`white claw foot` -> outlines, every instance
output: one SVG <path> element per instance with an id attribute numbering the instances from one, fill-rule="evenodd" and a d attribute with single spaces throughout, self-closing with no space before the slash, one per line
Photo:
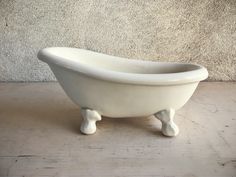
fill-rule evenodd
<path id="1" fill-rule="evenodd" d="M 162 133 L 166 136 L 171 136 L 169 137 L 175 136 L 179 133 L 179 129 L 177 125 L 173 122 L 173 118 L 175 113 L 175 110 L 174 109 L 170 109 L 168 110 L 164 110 L 156 113 L 155 116 L 158 119 L 162 122 L 162 130 L 161 128 Z"/>
<path id="2" fill-rule="evenodd" d="M 82 133 L 87 134 L 94 134 L 96 131 L 96 121 L 100 121 L 101 119 L 101 115 L 96 111 L 88 109 L 82 109 L 81 111 L 83 119 L 80 129 Z"/>

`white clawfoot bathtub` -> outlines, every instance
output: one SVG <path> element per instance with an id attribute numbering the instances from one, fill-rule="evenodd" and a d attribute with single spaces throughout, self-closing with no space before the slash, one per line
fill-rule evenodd
<path id="1" fill-rule="evenodd" d="M 37 57 L 48 64 L 62 87 L 69 97 L 77 104 L 81 107 L 83 119 L 81 126 L 82 133 L 87 134 L 92 134 L 96 132 L 96 121 L 101 120 L 101 116 L 114 117 L 140 117 L 153 115 L 162 122 L 162 133 L 167 136 L 176 136 L 179 131 L 177 125 L 172 121 L 176 110 L 180 108 L 187 102 L 194 92 L 199 82 L 207 78 L 208 74 L 207 70 L 200 65 L 162 62 L 156 62 L 135 60 L 122 58 L 103 54 L 81 49 L 61 47 L 53 47 L 40 50 Z"/>

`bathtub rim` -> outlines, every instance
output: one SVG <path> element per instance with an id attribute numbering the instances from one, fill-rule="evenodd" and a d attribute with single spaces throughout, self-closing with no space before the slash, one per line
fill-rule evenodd
<path id="1" fill-rule="evenodd" d="M 42 61 L 46 63 L 50 66 L 51 64 L 60 66 L 60 67 L 68 69 L 91 77 L 103 80 L 107 80 L 113 82 L 142 85 L 169 85 L 184 84 L 196 82 L 200 82 L 208 77 L 208 72 L 206 68 L 202 66 L 197 64 L 193 64 L 176 62 L 166 62 L 148 61 L 144 60 L 128 59 L 105 54 L 83 49 L 66 47 L 50 47 L 39 50 L 37 57 Z M 119 58 L 124 61 L 131 64 L 133 62 L 145 64 L 155 63 L 156 64 L 175 64 L 179 65 L 179 64 L 195 66 L 197 69 L 182 72 L 170 73 L 155 74 L 151 73 L 151 74 L 147 73 L 143 74 L 137 73 L 132 73 L 115 71 L 102 68 L 98 68 L 91 66 L 82 64 L 77 61 L 69 61 L 64 57 L 52 54 L 49 49 L 61 49 L 61 48 L 65 49 L 74 50 L 80 50 L 84 52 L 89 52 L 95 55 L 103 55 L 107 57 L 114 57 Z"/>

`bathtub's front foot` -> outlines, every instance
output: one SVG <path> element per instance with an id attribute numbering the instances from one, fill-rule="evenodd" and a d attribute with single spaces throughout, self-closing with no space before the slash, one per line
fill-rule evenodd
<path id="1" fill-rule="evenodd" d="M 96 121 L 100 121 L 101 119 L 101 115 L 96 111 L 88 109 L 82 109 L 81 111 L 83 119 L 80 129 L 82 133 L 87 134 L 94 134 L 96 131 Z"/>
<path id="2" fill-rule="evenodd" d="M 173 118 L 175 113 L 175 110 L 174 109 L 170 109 L 168 110 L 164 110 L 160 111 L 155 114 L 155 117 L 161 121 L 162 123 L 162 130 L 161 128 L 162 133 L 166 136 L 171 136 L 169 137 L 175 136 L 179 133 L 179 129 L 177 125 L 173 122 Z"/>

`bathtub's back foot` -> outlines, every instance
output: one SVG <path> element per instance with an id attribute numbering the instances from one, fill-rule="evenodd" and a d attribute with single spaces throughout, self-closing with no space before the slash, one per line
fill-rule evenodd
<path id="1" fill-rule="evenodd" d="M 87 134 L 94 134 L 96 131 L 96 121 L 100 121 L 101 119 L 101 115 L 96 111 L 88 109 L 83 109 L 82 107 L 81 111 L 83 119 L 80 129 L 82 133 Z"/>
<path id="2" fill-rule="evenodd" d="M 155 117 L 161 121 L 162 123 L 162 130 L 161 128 L 162 133 L 166 136 L 171 136 L 169 137 L 175 136 L 179 133 L 179 129 L 177 125 L 173 122 L 173 118 L 175 113 L 175 110 L 174 109 L 170 109 L 168 110 L 164 110 L 160 111 L 155 114 Z"/>

